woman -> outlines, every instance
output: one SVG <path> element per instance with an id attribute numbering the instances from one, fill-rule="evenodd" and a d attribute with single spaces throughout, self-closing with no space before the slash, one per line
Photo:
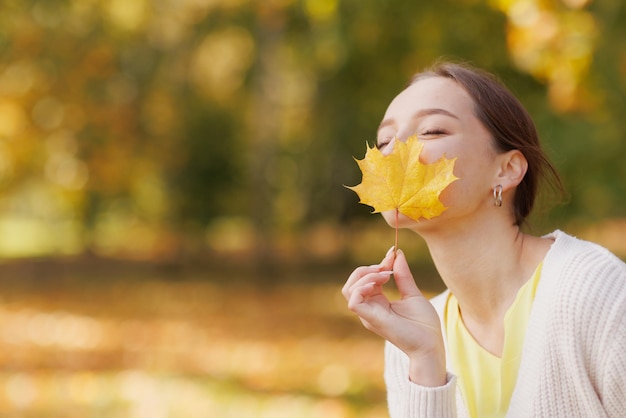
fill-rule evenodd
<path id="1" fill-rule="evenodd" d="M 605 249 L 558 231 L 539 238 L 519 230 L 532 208 L 541 178 L 560 186 L 558 176 L 541 149 L 533 121 L 518 100 L 490 75 L 469 67 L 447 63 L 420 74 L 389 105 L 378 132 L 378 147 L 387 154 L 397 142 L 415 134 L 425 143 L 420 159 L 429 164 L 445 154 L 447 158 L 457 157 L 453 174 L 460 178 L 445 189 L 439 198 L 448 209 L 435 219 L 415 221 L 401 215 L 398 224 L 419 234 L 425 240 L 437 269 L 448 290 L 429 302 L 417 288 L 402 250 L 390 250 L 380 264 L 356 268 L 342 288 L 350 309 L 358 315 L 366 328 L 385 338 L 385 378 L 391 417 L 488 416 L 560 417 L 614 417 L 626 415 L 626 265 Z M 381 292 L 392 273 L 401 297 L 391 302 Z M 395 227 L 396 213 L 382 213 L 388 223 Z"/>

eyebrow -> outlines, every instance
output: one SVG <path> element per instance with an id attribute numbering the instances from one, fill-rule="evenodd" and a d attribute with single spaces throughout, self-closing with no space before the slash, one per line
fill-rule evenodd
<path id="1" fill-rule="evenodd" d="M 432 115 L 436 115 L 436 114 L 448 116 L 458 120 L 459 118 L 454 114 L 444 109 L 440 108 L 429 108 L 420 110 L 413 115 L 411 119 L 416 119 L 427 116 Z M 395 121 L 392 119 L 385 119 L 380 124 L 377 131 L 379 131 L 384 128 L 395 124 Z"/>

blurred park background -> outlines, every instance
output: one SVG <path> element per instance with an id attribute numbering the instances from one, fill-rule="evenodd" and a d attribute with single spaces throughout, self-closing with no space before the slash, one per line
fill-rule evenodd
<path id="1" fill-rule="evenodd" d="M 533 233 L 545 233 L 557 227 L 607 246 L 622 258 L 626 253 L 626 5 L 619 0 L 4 0 L 0 1 L 0 415 L 8 417 L 377 417 L 386 417 L 382 371 L 382 341 L 366 332 L 347 310 L 338 291 L 355 265 L 376 263 L 393 243 L 394 233 L 344 186 L 357 184 L 361 177 L 353 157 L 362 157 L 390 100 L 414 73 L 442 57 L 469 62 L 498 74 L 531 111 L 550 155 L 564 177 L 570 195 L 562 205 L 540 207 L 531 221 Z M 401 233 L 400 245 L 410 256 L 418 282 L 428 293 L 442 290 L 419 238 Z"/>

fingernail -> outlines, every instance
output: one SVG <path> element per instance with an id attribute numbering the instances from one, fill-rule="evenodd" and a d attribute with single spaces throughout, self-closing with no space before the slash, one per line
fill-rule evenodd
<path id="1" fill-rule="evenodd" d="M 396 246 L 392 245 L 387 252 L 386 255 L 387 256 L 392 253 L 395 248 L 395 247 Z"/>
<path id="2" fill-rule="evenodd" d="M 381 274 L 385 274 L 392 275 L 393 273 L 393 271 L 387 270 L 386 271 L 382 271 L 378 273 Z"/>

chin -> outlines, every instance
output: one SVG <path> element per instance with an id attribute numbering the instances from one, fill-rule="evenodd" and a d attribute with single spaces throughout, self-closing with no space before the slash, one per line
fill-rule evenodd
<path id="1" fill-rule="evenodd" d="M 386 222 L 393 228 L 406 228 L 410 229 L 416 226 L 417 221 L 401 213 L 398 213 L 396 218 L 396 210 L 391 210 L 389 211 L 385 211 L 381 213 Z M 397 220 L 397 225 L 395 224 Z"/>

